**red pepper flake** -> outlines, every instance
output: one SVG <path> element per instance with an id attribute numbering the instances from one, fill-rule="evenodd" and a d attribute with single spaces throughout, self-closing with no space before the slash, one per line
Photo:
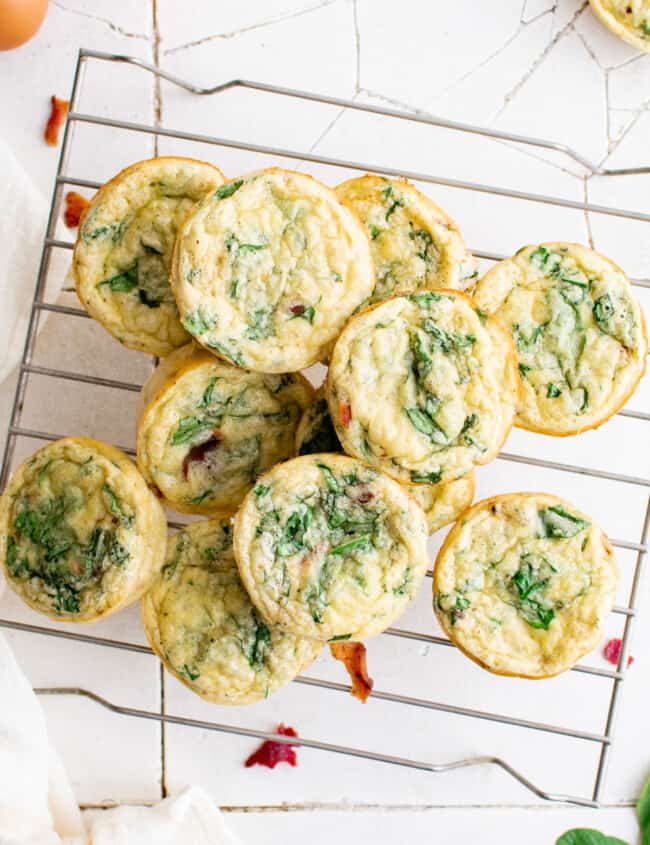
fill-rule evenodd
<path id="1" fill-rule="evenodd" d="M 300 304 L 293 306 L 290 308 L 290 312 L 295 315 L 300 315 L 304 314 L 305 310 L 305 306 Z"/>
<path id="2" fill-rule="evenodd" d="M 296 753 L 292 744 L 288 743 L 281 743 L 271 740 L 266 740 L 262 744 L 254 753 L 249 756 L 245 762 L 245 767 L 251 767 L 254 765 L 261 765 L 273 769 L 280 762 L 286 762 L 295 767 L 297 763 Z M 297 733 L 293 728 L 280 723 L 276 729 L 275 733 L 285 736 L 298 737 Z"/>
<path id="3" fill-rule="evenodd" d="M 330 652 L 334 658 L 343 662 L 352 682 L 351 694 L 365 704 L 373 688 L 375 682 L 367 675 L 366 648 L 363 643 L 346 641 L 348 642 L 330 642 Z"/>
<path id="4" fill-rule="evenodd" d="M 64 219 L 65 225 L 69 228 L 76 228 L 79 224 L 80 219 L 83 213 L 89 204 L 88 200 L 80 194 L 74 191 L 66 193 L 65 200 L 66 205 L 64 213 Z"/>
<path id="5" fill-rule="evenodd" d="M 48 145 L 55 146 L 58 144 L 59 136 L 59 130 L 63 125 L 69 110 L 69 101 L 58 98 L 52 94 L 51 101 L 51 112 L 45 129 L 44 136 L 45 141 Z"/>
<path id="6" fill-rule="evenodd" d="M 339 416 L 341 424 L 345 429 L 349 426 L 351 419 L 351 408 L 349 402 L 345 401 L 339 401 Z"/>
<path id="7" fill-rule="evenodd" d="M 622 640 L 619 638 L 611 638 L 605 645 L 603 651 L 603 656 L 611 663 L 616 666 L 618 666 L 622 644 Z M 634 661 L 634 657 L 628 655 L 627 666 L 631 666 Z"/>
<path id="8" fill-rule="evenodd" d="M 365 504 L 369 502 L 374 498 L 374 494 L 368 490 L 361 492 L 357 498 L 357 501 L 361 504 Z"/>

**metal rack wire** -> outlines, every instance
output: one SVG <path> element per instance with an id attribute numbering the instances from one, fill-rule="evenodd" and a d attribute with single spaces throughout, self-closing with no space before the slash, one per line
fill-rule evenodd
<path id="1" fill-rule="evenodd" d="M 34 364 L 35 342 L 40 311 L 68 316 L 89 317 L 83 309 L 44 301 L 45 285 L 53 249 L 71 250 L 72 243 L 54 238 L 64 185 L 97 189 L 99 183 L 67 174 L 72 142 L 71 126 L 83 123 L 109 127 L 161 137 L 190 141 L 315 163 L 410 178 L 416 181 L 650 223 L 650 214 L 447 178 L 440 175 L 391 169 L 371 163 L 327 157 L 316 154 L 118 120 L 79 112 L 82 70 L 87 62 L 129 63 L 201 97 L 241 88 L 423 124 L 549 150 L 569 157 L 591 174 L 602 176 L 650 173 L 650 167 L 613 170 L 594 165 L 570 147 L 551 141 L 336 98 L 244 80 L 234 80 L 209 88 L 199 87 L 132 57 L 82 50 L 78 54 L 72 90 L 70 111 L 65 129 L 38 274 L 38 278 L 3 457 L 0 486 L 5 486 L 18 437 L 49 441 L 58 439 L 62 433 L 28 428 L 21 423 L 27 386 L 31 376 L 60 379 L 134 392 L 140 391 L 140 384 Z M 77 687 L 40 688 L 35 691 L 43 695 L 79 695 L 115 713 L 150 720 L 247 737 L 278 741 L 428 772 L 442 772 L 465 767 L 489 764 L 499 767 L 535 795 L 548 801 L 597 807 L 601 797 L 627 663 L 629 638 L 637 611 L 650 530 L 650 497 L 639 539 L 613 539 L 614 546 L 634 552 L 636 557 L 628 604 L 616 606 L 613 611 L 623 617 L 622 649 L 615 671 L 586 665 L 575 666 L 572 671 L 598 677 L 611 686 L 603 733 L 593 733 L 430 700 L 374 690 L 373 698 L 406 706 L 443 712 L 571 738 L 600 746 L 592 793 L 588 797 L 547 793 L 500 757 L 480 756 L 439 764 L 304 738 L 288 738 L 248 728 L 117 705 L 88 690 Z M 0 627 L 149 655 L 154 653 L 143 645 L 9 620 L 0 618 Z M 650 479 L 636 476 L 501 452 L 501 460 L 650 488 Z M 386 632 L 390 636 L 446 647 L 453 645 L 449 639 L 394 627 Z M 298 677 L 296 683 L 330 691 L 349 693 L 350 686 L 312 677 Z M 624 409 L 618 415 L 650 423 L 650 413 Z M 474 249 L 475 256 L 496 261 L 504 256 Z M 650 289 L 650 279 L 635 279 L 633 284 Z M 133 448 L 121 446 L 128 453 L 133 454 Z"/>

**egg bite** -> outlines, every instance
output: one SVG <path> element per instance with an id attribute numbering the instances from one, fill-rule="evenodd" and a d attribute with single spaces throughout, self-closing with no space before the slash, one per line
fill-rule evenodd
<path id="1" fill-rule="evenodd" d="M 139 599 L 148 587 L 162 564 L 165 552 L 167 524 L 161 507 L 132 462 L 124 453 L 109 444 L 83 437 L 67 437 L 46 445 L 20 466 L 9 482 L 0 500 L 0 554 L 6 579 L 12 590 L 33 609 L 57 621 L 86 622 L 101 618 Z"/>
<path id="2" fill-rule="evenodd" d="M 430 484 L 452 481 L 495 458 L 511 428 L 519 386 L 513 342 L 494 319 L 484 319 L 475 309 L 469 297 L 457 291 L 426 291 L 399 295 L 364 310 L 349 321 L 333 349 L 326 385 L 326 394 L 335 430 L 346 452 L 374 466 L 403 483 Z"/>
<path id="3" fill-rule="evenodd" d="M 441 288 L 467 290 L 474 286 L 478 275 L 476 261 L 466 248 L 459 230 L 453 220 L 435 203 L 406 180 L 367 174 L 344 182 L 336 188 L 337 197 L 358 215 L 366 228 L 370 239 L 377 280 L 370 302 L 375 302 L 404 291 Z"/>
<path id="4" fill-rule="evenodd" d="M 206 351 L 189 344 L 164 359 L 143 387 L 139 403 L 137 434 L 137 463 L 145 479 L 167 505 L 181 512 L 207 515 L 236 508 L 259 474 L 293 455 L 295 431 L 303 411 L 312 400 L 313 391 L 308 381 L 300 374 L 273 375 L 246 371 L 218 359 Z"/>
<path id="5" fill-rule="evenodd" d="M 265 623 L 252 604 L 241 582 L 233 554 L 231 516 L 223 514 L 212 519 L 196 522 L 173 535 L 169 542 L 165 563 L 142 602 L 142 618 L 148 641 L 167 669 L 191 690 L 211 703 L 239 705 L 261 700 L 289 682 L 313 662 L 323 645 L 317 641 L 298 637 Z"/>
<path id="6" fill-rule="evenodd" d="M 450 639 L 470 658 L 492 673 L 536 679 L 551 677 L 565 671 L 596 646 L 602 636 L 603 621 L 612 608 L 618 583 L 618 569 L 613 549 L 600 527 L 572 504 L 548 493 L 511 493 L 483 500 L 468 510 L 452 528 L 438 554 L 433 574 L 433 603 L 438 620 Z"/>
<path id="7" fill-rule="evenodd" d="M 335 639 L 362 639 L 381 632 L 399 617 L 415 594 L 427 570 L 427 528 L 424 513 L 403 487 L 379 472 L 347 456 L 324 453 L 300 457 L 278 465 L 260 478 L 245 499 L 234 520 L 234 550 L 243 584 L 264 620 L 292 633 L 324 641 Z"/>
<path id="8" fill-rule="evenodd" d="M 480 280 L 474 295 L 477 306 L 498 321 L 515 341 L 522 388 L 514 424 L 526 429 L 556 436 L 572 435 L 599 426 L 608 420 L 631 396 L 645 371 L 648 342 L 644 316 L 624 272 L 609 259 L 580 244 L 555 242 L 521 248 L 513 257 L 499 262 Z"/>
<path id="9" fill-rule="evenodd" d="M 181 222 L 196 203 L 223 183 L 224 177 L 219 169 L 208 163 L 180 157 L 160 157 L 136 163 L 122 171 L 100 188 L 81 218 L 72 263 L 77 294 L 88 312 L 126 347 L 162 357 L 190 340 L 181 323 L 170 285 L 170 264 L 177 230 Z"/>
<path id="10" fill-rule="evenodd" d="M 267 373 L 296 372 L 326 358 L 349 315 L 370 295 L 376 282 L 368 237 L 356 216 L 339 202 L 333 191 L 306 174 L 275 168 L 258 171 L 226 183 L 211 194 L 186 219 L 180 229 L 173 260 L 172 282 L 183 324 L 196 340 L 213 354 L 244 368 Z"/>

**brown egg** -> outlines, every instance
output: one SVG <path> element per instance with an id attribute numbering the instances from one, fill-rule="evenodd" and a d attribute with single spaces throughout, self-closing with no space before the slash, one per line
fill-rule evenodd
<path id="1" fill-rule="evenodd" d="M 0 51 L 10 50 L 26 42 L 37 32 L 45 17 L 47 10 L 48 0 L 0 0 Z"/>

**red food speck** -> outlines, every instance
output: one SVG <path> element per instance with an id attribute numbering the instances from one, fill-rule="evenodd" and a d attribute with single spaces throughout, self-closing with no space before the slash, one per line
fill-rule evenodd
<path id="1" fill-rule="evenodd" d="M 286 762 L 294 767 L 298 764 L 294 746 L 288 743 L 281 743 L 271 740 L 266 740 L 262 744 L 254 753 L 249 756 L 245 762 L 245 767 L 250 767 L 254 765 L 261 765 L 272 769 L 280 762 Z M 292 728 L 281 723 L 276 729 L 277 734 L 285 736 L 298 737 L 297 732 Z"/>
<path id="2" fill-rule="evenodd" d="M 339 416 L 341 425 L 345 428 L 349 426 L 351 419 L 351 409 L 350 404 L 346 401 L 339 401 Z"/>
<path id="3" fill-rule="evenodd" d="M 58 98 L 52 94 L 51 101 L 51 112 L 44 133 L 44 140 L 49 145 L 54 146 L 58 145 L 59 131 L 63 125 L 69 109 L 69 101 Z"/>
<path id="4" fill-rule="evenodd" d="M 79 193 L 71 191 L 67 193 L 65 198 L 66 206 L 64 213 L 64 219 L 65 225 L 69 228 L 76 228 L 79 224 L 81 216 L 89 204 L 89 201 Z"/>
<path id="5" fill-rule="evenodd" d="M 604 657 L 611 663 L 616 666 L 618 666 L 622 644 L 622 640 L 619 638 L 611 638 L 605 645 L 603 651 Z M 631 666 L 634 661 L 634 657 L 628 655 L 627 667 Z"/>
<path id="6" fill-rule="evenodd" d="M 211 452 L 218 448 L 223 439 L 223 435 L 218 430 L 214 430 L 212 436 L 205 442 L 192 446 L 184 458 L 182 464 L 182 476 L 187 481 L 190 464 L 196 462 L 203 462 Z"/>
<path id="7" fill-rule="evenodd" d="M 334 658 L 343 662 L 351 680 L 351 694 L 365 704 L 374 686 L 374 680 L 368 675 L 367 666 L 367 657 L 366 648 L 363 643 L 352 641 L 346 642 L 336 642 L 330 643 L 330 652 Z"/>
<path id="8" fill-rule="evenodd" d="M 291 307 L 290 310 L 291 313 L 296 315 L 300 315 L 304 313 L 305 311 L 305 306 L 300 304 Z"/>
<path id="9" fill-rule="evenodd" d="M 357 500 L 360 504 L 366 504 L 374 498 L 374 494 L 367 490 L 362 492 L 358 495 Z"/>

